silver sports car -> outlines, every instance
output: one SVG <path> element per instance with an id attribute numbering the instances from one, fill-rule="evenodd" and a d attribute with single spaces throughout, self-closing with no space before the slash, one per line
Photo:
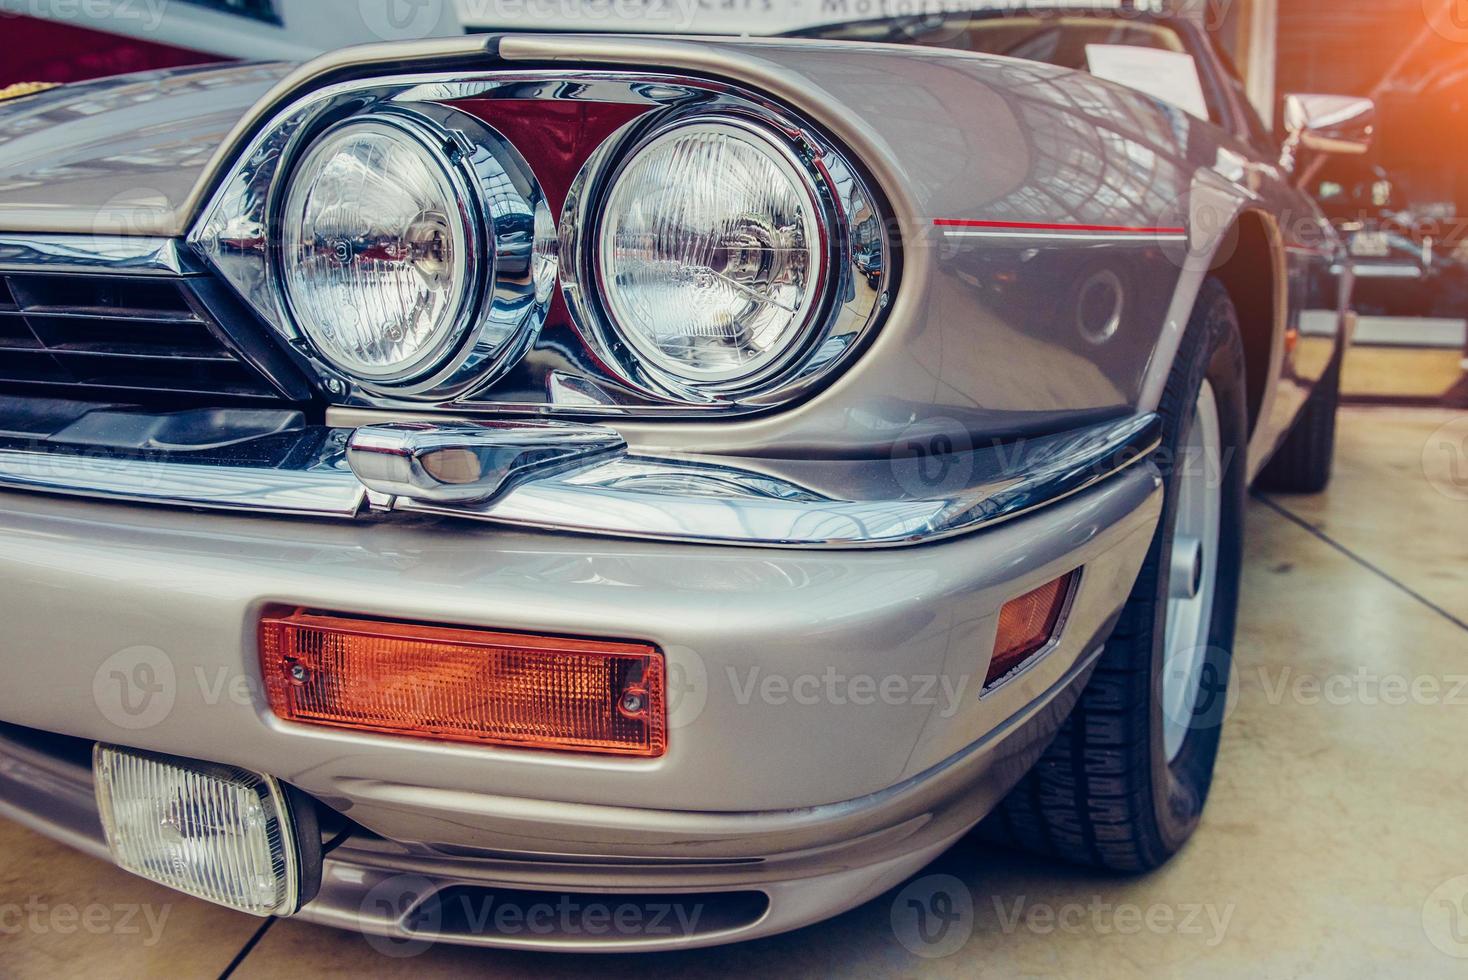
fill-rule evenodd
<path id="1" fill-rule="evenodd" d="M 1339 370 L 1351 323 L 1341 241 L 1291 176 L 1311 154 L 1360 151 L 1370 133 L 1371 103 L 1319 95 L 1286 98 L 1279 140 L 1258 121 L 1226 59 L 1185 19 L 1123 7 L 859 22 L 793 40 L 507 33 L 353 48 L 310 62 L 182 69 L 65 86 L 0 104 L 0 813 L 149 878 L 242 911 L 348 926 L 402 947 L 433 941 L 589 951 L 690 947 L 767 935 L 829 917 L 894 887 L 972 829 L 1048 855 L 1121 872 L 1160 866 L 1196 829 L 1226 712 L 1246 486 L 1317 490 L 1329 477 Z"/>

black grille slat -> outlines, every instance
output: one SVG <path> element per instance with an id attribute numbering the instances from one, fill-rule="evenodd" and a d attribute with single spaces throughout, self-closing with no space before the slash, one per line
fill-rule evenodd
<path id="1" fill-rule="evenodd" d="M 64 384 L 71 380 L 71 375 L 45 350 L 16 349 L 0 352 L 0 381 L 13 381 L 33 384 L 37 383 Z"/>
<path id="2" fill-rule="evenodd" d="M 189 389 L 195 391 L 219 391 L 232 394 L 257 394 L 259 389 L 251 384 L 250 369 L 238 362 L 191 362 L 188 371 L 182 376 L 175 365 L 165 358 L 66 357 L 58 355 L 55 359 L 70 372 L 76 383 L 81 385 L 134 388 L 149 390 Z"/>
<path id="3" fill-rule="evenodd" d="M 72 380 L 59 381 L 52 379 L 29 380 L 17 377 L 0 379 L 0 388 L 14 388 L 17 392 L 40 396 L 59 385 L 65 385 L 69 394 L 79 400 L 97 401 L 100 397 L 109 402 L 118 401 L 125 395 L 141 396 L 186 396 L 193 400 L 208 400 L 222 398 L 245 401 L 279 403 L 280 399 L 272 393 L 268 396 L 259 394 L 253 387 L 247 386 L 231 389 L 227 386 L 180 386 L 171 382 L 166 386 L 149 386 L 146 379 L 121 379 L 111 383 L 103 381 L 79 382 Z"/>
<path id="4" fill-rule="evenodd" d="M 30 392 L 38 386 L 60 386 L 80 393 L 97 392 L 113 398 L 128 392 L 155 397 L 182 396 L 190 400 L 213 399 L 281 400 L 281 393 L 223 339 L 224 335 L 192 299 L 184 279 L 81 275 L 0 274 L 0 389 L 13 385 Z"/>
<path id="5" fill-rule="evenodd" d="M 114 315 L 126 318 L 152 318 L 189 319 L 195 316 L 177 280 L 121 277 L 14 275 L 7 278 L 16 306 L 28 312 L 71 312 L 92 315 Z"/>
<path id="6" fill-rule="evenodd" d="M 180 314 L 167 311 L 141 309 L 89 308 L 60 309 L 55 307 L 37 306 L 28 306 L 16 311 L 30 318 L 42 318 L 59 322 L 78 321 L 118 324 L 154 324 L 160 326 L 187 326 L 203 323 L 196 314 Z"/>
<path id="7" fill-rule="evenodd" d="M 70 307 L 37 304 L 17 307 L 29 315 L 45 315 L 55 317 L 71 317 L 128 322 L 146 321 L 161 322 L 198 322 L 194 313 L 141 307 L 135 308 L 126 308 L 106 306 Z"/>
<path id="8" fill-rule="evenodd" d="M 241 363 L 229 354 L 200 349 L 194 350 L 182 347 L 172 351 L 162 351 L 155 346 L 138 344 L 134 345 L 119 343 L 68 343 L 59 345 L 48 345 L 44 349 L 60 358 L 74 357 L 103 357 L 121 359 L 179 360 L 210 363 L 235 364 Z"/>
<path id="9" fill-rule="evenodd" d="M 43 346 L 30 329 L 25 318 L 17 313 L 7 312 L 0 308 L 0 349 L 38 349 Z"/>
<path id="10" fill-rule="evenodd" d="M 166 384 L 150 384 L 147 378 L 119 379 L 110 383 L 100 380 L 76 383 L 74 387 L 79 390 L 96 392 L 116 396 L 124 393 L 164 395 L 169 394 L 199 397 L 221 396 L 244 399 L 279 401 L 274 394 L 264 395 L 250 385 L 234 386 L 222 383 L 200 384 L 192 387 L 185 385 L 181 386 L 171 381 Z"/>
<path id="11" fill-rule="evenodd" d="M 103 353 L 111 351 L 122 355 L 144 353 L 163 357 L 197 355 L 212 355 L 234 361 L 234 356 L 215 336 L 205 324 L 199 321 L 163 321 L 150 318 L 133 320 L 84 316 L 60 316 L 27 312 L 25 319 L 31 331 L 45 348 L 58 351 L 69 350 Z"/>

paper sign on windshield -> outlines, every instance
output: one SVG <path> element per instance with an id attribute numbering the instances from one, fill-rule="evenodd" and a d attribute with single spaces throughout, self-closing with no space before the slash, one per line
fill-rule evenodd
<path id="1" fill-rule="evenodd" d="M 1095 76 L 1128 86 L 1172 104 L 1202 119 L 1208 119 L 1209 113 L 1194 58 L 1190 54 L 1126 45 L 1088 44 L 1086 48 L 1089 71 Z"/>

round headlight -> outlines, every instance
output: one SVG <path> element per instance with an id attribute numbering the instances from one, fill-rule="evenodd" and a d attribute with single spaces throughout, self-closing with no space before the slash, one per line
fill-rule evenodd
<path id="1" fill-rule="evenodd" d="M 345 373 L 372 382 L 406 381 L 421 375 L 443 361 L 462 337 L 461 322 L 471 286 L 469 271 L 474 238 L 461 191 L 444 156 L 403 124 L 381 120 L 349 122 L 323 136 L 308 152 L 294 173 L 282 214 L 285 293 L 297 324 L 323 358 Z"/>
<path id="2" fill-rule="evenodd" d="M 644 363 L 683 383 L 721 385 L 747 381 L 776 368 L 798 349 L 820 304 L 827 271 L 817 193 L 805 168 L 784 144 L 758 127 L 735 121 L 700 120 L 679 125 L 655 137 L 631 155 L 615 176 L 605 199 L 597 254 L 602 296 L 618 333 Z"/>

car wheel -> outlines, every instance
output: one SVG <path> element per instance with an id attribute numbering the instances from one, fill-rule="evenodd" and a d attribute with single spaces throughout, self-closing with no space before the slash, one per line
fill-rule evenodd
<path id="1" fill-rule="evenodd" d="M 1243 451 L 1247 441 L 1243 355 L 1236 311 L 1223 285 L 1209 278 L 1204 285 L 1162 398 L 1163 442 L 1156 455 L 1166 487 L 1161 521 L 1131 595 L 1082 695 L 1051 746 L 985 824 L 987 836 L 1057 858 L 1116 871 L 1144 871 L 1161 865 L 1184 844 L 1198 823 L 1211 782 L 1225 708 L 1238 593 L 1245 484 Z"/>
<path id="2" fill-rule="evenodd" d="M 1339 351 L 1312 392 L 1290 432 L 1276 453 L 1261 473 L 1257 483 L 1262 490 L 1286 493 L 1316 493 L 1325 489 L 1329 482 L 1333 464 L 1342 357 Z"/>

